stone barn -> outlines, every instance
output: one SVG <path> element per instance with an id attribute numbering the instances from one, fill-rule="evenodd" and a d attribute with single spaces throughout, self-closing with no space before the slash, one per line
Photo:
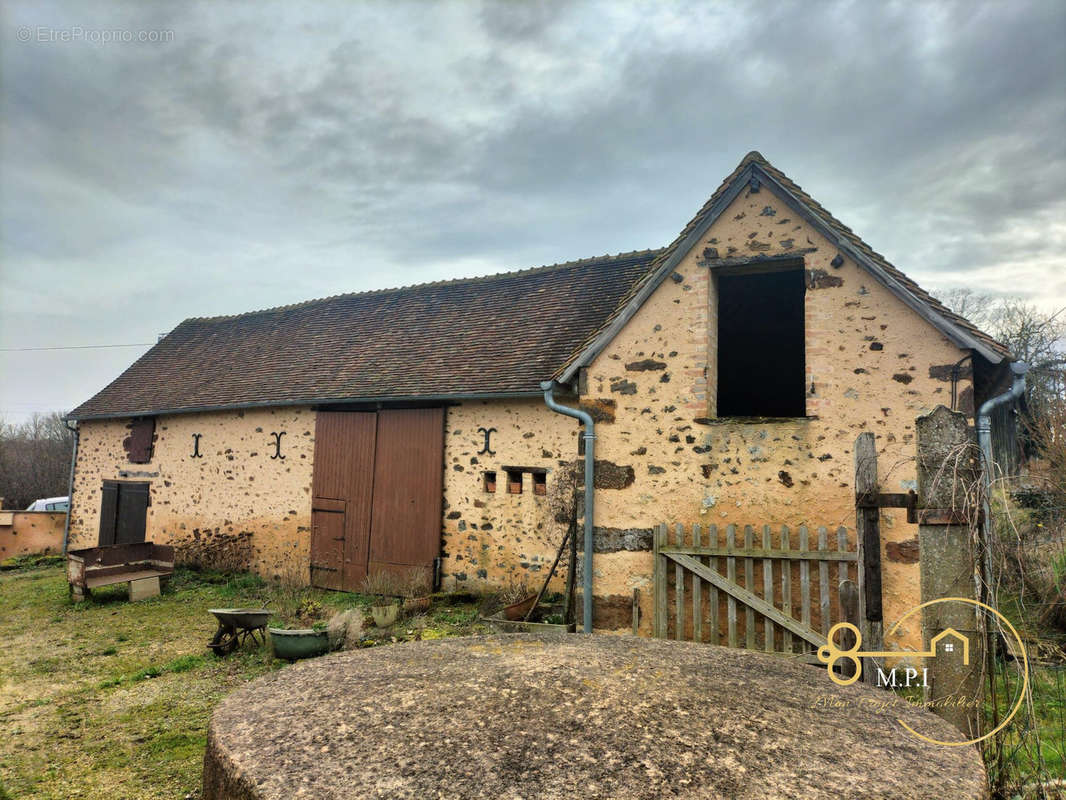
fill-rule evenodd
<path id="1" fill-rule="evenodd" d="M 927 294 L 754 151 L 728 177 L 667 247 L 474 278 L 338 296 L 239 315 L 185 320 L 106 388 L 69 414 L 79 428 L 68 541 L 71 548 L 143 539 L 175 545 L 185 562 L 251 569 L 262 576 L 353 590 L 369 572 L 429 566 L 445 588 L 484 589 L 525 579 L 534 584 L 548 569 L 568 526 L 567 500 L 581 484 L 583 440 L 579 420 L 549 409 L 540 383 L 552 380 L 557 403 L 586 410 L 595 420 L 593 622 L 597 629 L 630 628 L 637 588 L 641 632 L 651 631 L 652 530 L 657 524 L 845 526 L 854 537 L 853 445 L 859 432 L 875 434 L 882 492 L 905 492 L 915 486 L 914 419 L 941 403 L 969 414 L 1008 382 L 1008 350 Z M 916 528 L 895 508 L 881 513 L 885 619 L 919 601 Z"/>

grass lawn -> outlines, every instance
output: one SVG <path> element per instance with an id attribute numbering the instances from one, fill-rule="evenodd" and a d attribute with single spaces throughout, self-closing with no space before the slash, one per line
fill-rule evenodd
<path id="1" fill-rule="evenodd" d="M 217 626 L 209 607 L 267 606 L 276 612 L 272 622 L 308 626 L 346 608 L 370 605 L 369 596 L 280 587 L 247 575 L 225 575 L 178 570 L 161 597 L 128 604 L 125 585 L 97 591 L 86 603 L 71 602 L 62 566 L 46 558 L 42 564 L 25 559 L 18 568 L 0 572 L 0 798 L 198 798 L 208 719 L 217 702 L 241 684 L 287 664 L 273 660 L 268 650 L 247 648 L 219 660 L 205 646 Z M 1032 722 L 1015 725 L 1005 738 L 1007 784 L 1024 785 L 1040 774 L 1051 776 L 1066 774 L 1063 757 L 1066 722 L 1066 672 L 1034 664 Z M 402 621 L 389 630 L 367 629 L 367 647 L 416 637 L 437 638 L 479 632 L 477 606 L 468 601 L 436 603 L 427 615 Z M 1037 757 L 1029 724 L 1041 732 L 1042 766 Z M 1001 702 L 1014 695 L 1010 687 L 1002 687 Z"/>
<path id="2" fill-rule="evenodd" d="M 217 702 L 241 684 L 287 664 L 273 660 L 267 648 L 242 650 L 219 660 L 205 646 L 217 627 L 209 607 L 266 606 L 276 611 L 275 622 L 307 624 L 343 609 L 369 605 L 370 598 L 357 595 L 273 586 L 248 575 L 228 576 L 179 570 L 161 597 L 131 604 L 126 600 L 126 585 L 95 591 L 92 599 L 78 604 L 70 601 L 64 570 L 52 560 L 0 573 L 0 798 L 198 798 L 208 719 Z M 387 632 L 369 628 L 367 646 L 422 636 L 428 638 L 469 634 L 476 629 L 477 607 L 468 603 L 436 605 L 426 616 L 400 622 Z"/>

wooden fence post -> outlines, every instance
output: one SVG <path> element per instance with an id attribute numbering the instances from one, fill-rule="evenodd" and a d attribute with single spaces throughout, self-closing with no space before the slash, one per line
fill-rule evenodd
<path id="1" fill-rule="evenodd" d="M 859 592 L 857 584 L 851 580 L 847 579 L 840 582 L 838 595 L 841 619 L 852 624 L 861 629 L 859 611 Z M 842 650 L 847 650 L 854 646 L 854 634 L 849 631 L 845 631 L 842 636 L 841 641 L 837 642 Z M 850 660 L 841 660 L 841 677 L 846 678 L 851 677 L 854 673 L 854 666 Z"/>
<path id="2" fill-rule="evenodd" d="M 856 530 L 859 626 L 862 637 L 862 650 L 883 651 L 883 621 L 881 567 L 881 545 L 879 528 L 880 512 L 875 496 L 878 490 L 876 442 L 873 432 L 864 432 L 857 437 L 854 448 L 856 507 Z M 872 683 L 876 681 L 877 659 L 865 658 L 863 662 L 862 677 L 865 682 Z"/>
<path id="3" fill-rule="evenodd" d="M 665 638 L 667 631 L 667 594 L 666 557 L 660 554 L 660 547 L 666 544 L 666 524 L 659 524 L 654 528 L 653 541 L 653 555 L 654 563 L 653 582 L 654 605 L 653 620 L 653 637 L 658 638 Z"/>
<path id="4" fill-rule="evenodd" d="M 975 599 L 975 553 L 969 524 L 966 503 L 967 490 L 978 479 L 976 449 L 963 414 L 951 411 L 942 405 L 916 420 L 918 456 L 918 502 L 921 602 L 950 597 Z M 927 676 L 926 699 L 935 713 L 954 724 L 971 739 L 979 735 L 982 676 L 985 654 L 984 640 L 975 607 L 959 601 L 932 605 L 922 609 L 923 650 L 930 650 L 932 640 L 949 627 L 968 639 L 969 663 L 964 663 L 965 648 L 951 637 L 933 647 L 934 656 L 926 659 Z"/>

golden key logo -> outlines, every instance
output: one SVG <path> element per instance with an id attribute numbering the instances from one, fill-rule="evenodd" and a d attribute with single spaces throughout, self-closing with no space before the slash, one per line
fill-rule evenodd
<path id="1" fill-rule="evenodd" d="M 898 651 L 861 651 L 862 636 L 858 628 L 850 623 L 844 622 L 833 625 L 829 632 L 827 645 L 820 647 L 817 654 L 820 661 L 826 664 L 828 674 L 833 681 L 839 685 L 844 686 L 854 683 L 862 677 L 862 657 L 897 657 L 902 654 Z M 931 639 L 929 651 L 909 652 L 909 656 L 919 658 L 936 658 L 938 643 L 948 637 L 954 637 L 961 643 L 963 664 L 969 665 L 969 638 L 952 628 L 947 628 Z M 854 645 L 846 650 L 839 649 L 835 643 L 836 634 L 842 630 L 851 632 L 854 637 Z M 834 670 L 836 663 L 843 658 L 850 660 L 854 666 L 853 676 L 846 678 L 840 677 Z M 954 652 L 955 643 L 949 642 L 944 645 L 945 652 Z"/>
<path id="2" fill-rule="evenodd" d="M 818 660 L 825 664 L 831 681 L 841 686 L 851 685 L 861 678 L 864 658 L 908 657 L 922 659 L 937 658 L 939 649 L 944 653 L 955 654 L 955 647 L 961 647 L 962 664 L 970 665 L 970 639 L 949 626 L 930 639 L 928 649 L 920 652 L 886 651 L 862 651 L 862 634 L 855 625 L 845 622 L 834 625 L 829 632 L 826 645 L 821 646 L 817 652 Z M 931 743 L 947 746 L 971 745 L 995 735 L 1009 724 L 1020 708 L 1027 692 L 1029 677 L 1027 652 L 1019 634 L 1007 618 L 994 608 L 979 601 L 960 597 L 947 597 L 928 601 L 912 608 L 887 631 L 887 635 L 896 635 L 901 626 L 909 617 L 927 607 L 947 603 L 961 603 L 970 605 L 993 616 L 1004 636 L 1008 630 L 1014 640 L 1022 665 L 1022 679 L 1017 698 L 1008 714 L 994 729 L 979 737 L 962 741 L 941 741 L 920 734 L 902 720 L 897 719 L 900 725 L 916 737 Z M 842 658 L 854 665 L 853 675 L 843 678 L 833 670 Z M 844 649 L 837 645 L 836 636 L 846 631 L 854 637 L 853 644 Z M 917 670 L 909 669 L 907 673 L 917 675 Z M 893 688 L 898 684 L 893 681 L 886 687 Z M 926 686 L 924 669 L 921 685 Z M 878 669 L 879 677 L 885 673 Z"/>

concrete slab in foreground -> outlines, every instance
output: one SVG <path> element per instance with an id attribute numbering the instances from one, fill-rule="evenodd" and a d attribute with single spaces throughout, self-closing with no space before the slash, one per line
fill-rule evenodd
<path id="1" fill-rule="evenodd" d="M 836 687 L 823 670 L 761 654 L 710 646 L 625 637 L 509 635 L 411 643 L 338 654 L 298 664 L 251 683 L 225 699 L 212 718 L 204 770 L 204 798 L 493 798 L 499 800 L 546 798 L 834 798 L 984 798 L 984 770 L 976 748 L 929 745 L 902 730 L 897 717 L 933 738 L 956 739 L 956 730 L 929 713 L 905 705 L 878 709 L 892 695 L 863 687 Z"/>

